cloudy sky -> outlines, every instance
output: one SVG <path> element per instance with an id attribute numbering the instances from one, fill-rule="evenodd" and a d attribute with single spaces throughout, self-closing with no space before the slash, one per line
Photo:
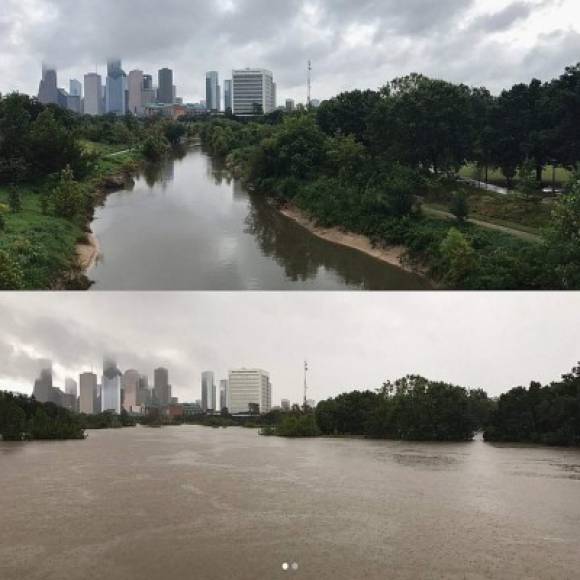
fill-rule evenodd
<path id="1" fill-rule="evenodd" d="M 67 88 L 69 79 L 97 69 L 103 72 L 107 56 L 117 54 L 123 57 L 125 69 L 140 68 L 152 73 L 165 65 L 173 67 L 180 95 L 189 101 L 203 98 L 205 70 L 219 70 L 222 79 L 230 76 L 230 69 L 256 65 L 272 69 L 278 82 L 280 103 L 287 97 L 305 101 L 306 63 L 310 57 L 314 67 L 313 97 L 326 98 L 346 89 L 376 88 L 388 80 L 413 71 L 479 86 L 484 85 L 495 91 L 519 81 L 529 81 L 533 76 L 548 80 L 580 60 L 580 24 L 578 0 L 273 0 L 0 0 L 0 91 L 36 92 L 43 59 L 60 67 L 60 85 Z"/>
<path id="2" fill-rule="evenodd" d="M 270 371 L 276 405 L 283 398 L 301 400 L 304 358 L 309 359 L 311 397 L 318 400 L 355 388 L 378 388 L 383 381 L 414 373 L 467 386 L 484 388 L 494 395 L 536 379 L 546 384 L 569 371 L 580 357 L 580 294 L 329 293 L 132 293 L 38 294 L 15 293 L 0 295 L 0 387 L 30 393 L 40 357 L 53 359 L 57 385 L 62 385 L 65 376 L 92 369 L 100 371 L 103 352 L 116 353 L 120 369 L 136 368 L 151 375 L 156 365 L 168 366 L 175 394 L 184 402 L 200 398 L 200 373 L 205 370 L 215 370 L 216 379 L 225 378 L 228 369 L 237 367 L 260 368 Z"/>

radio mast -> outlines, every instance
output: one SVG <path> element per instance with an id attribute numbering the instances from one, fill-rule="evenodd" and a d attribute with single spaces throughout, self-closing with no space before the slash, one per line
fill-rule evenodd
<path id="1" fill-rule="evenodd" d="M 307 108 L 310 109 L 311 105 L 311 85 L 312 65 L 311 60 L 308 61 L 307 93 Z"/>
<path id="2" fill-rule="evenodd" d="M 307 404 L 307 380 L 308 364 L 306 360 L 304 363 L 304 398 L 303 402 L 304 410 L 306 410 Z"/>

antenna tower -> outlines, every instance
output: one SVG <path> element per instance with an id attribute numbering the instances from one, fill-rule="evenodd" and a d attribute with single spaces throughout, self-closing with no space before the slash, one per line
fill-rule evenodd
<path id="1" fill-rule="evenodd" d="M 304 363 L 304 397 L 303 402 L 304 408 L 306 411 L 307 403 L 307 380 L 308 364 L 306 360 Z"/>
<path id="2" fill-rule="evenodd" d="M 312 69 L 312 64 L 310 59 L 308 62 L 308 71 L 307 92 L 307 106 L 309 110 L 311 106 L 311 91 Z"/>

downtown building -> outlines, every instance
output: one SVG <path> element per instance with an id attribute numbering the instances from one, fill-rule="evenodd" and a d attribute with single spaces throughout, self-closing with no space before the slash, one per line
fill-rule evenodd
<path id="1" fill-rule="evenodd" d="M 175 95 L 175 90 L 173 82 L 173 70 L 166 68 L 164 68 L 158 71 L 158 84 L 157 99 L 158 103 L 169 105 L 174 103 Z"/>
<path id="2" fill-rule="evenodd" d="M 206 107 L 209 112 L 218 113 L 221 109 L 221 89 L 219 83 L 219 74 L 215 71 L 206 72 Z"/>
<path id="3" fill-rule="evenodd" d="M 232 90 L 232 80 L 224 80 L 224 109 L 226 113 L 231 113 L 233 109 Z"/>
<path id="4" fill-rule="evenodd" d="M 126 95 L 127 89 L 127 77 L 122 68 L 121 60 L 117 59 L 109 59 L 107 67 L 106 92 L 105 99 L 105 113 L 121 116 L 125 116 L 127 109 Z"/>
<path id="5" fill-rule="evenodd" d="M 102 77 L 96 73 L 89 73 L 84 76 L 84 114 L 94 116 L 98 116 L 104 114 L 104 94 L 102 82 Z"/>
<path id="6" fill-rule="evenodd" d="M 202 373 L 201 382 L 201 408 L 203 413 L 217 411 L 216 391 L 215 378 L 213 371 L 207 371 Z"/>
<path id="7" fill-rule="evenodd" d="M 272 405 L 272 387 L 270 382 L 269 373 L 260 369 L 239 369 L 229 371 L 228 386 L 228 409 L 231 414 L 264 414 L 270 412 Z"/>
<path id="8" fill-rule="evenodd" d="M 158 406 L 165 407 L 171 404 L 171 387 L 169 383 L 169 378 L 168 369 L 160 367 L 154 370 L 154 378 L 153 397 L 155 402 Z"/>
<path id="9" fill-rule="evenodd" d="M 79 409 L 81 413 L 88 414 L 95 414 L 101 411 L 97 406 L 98 400 L 98 394 L 97 375 L 91 372 L 87 372 L 80 374 L 79 379 L 80 394 Z"/>
<path id="10" fill-rule="evenodd" d="M 276 108 L 276 86 L 273 80 L 273 76 L 271 71 L 263 69 L 248 69 L 234 70 L 232 74 L 232 113 L 237 116 L 254 116 L 272 113 Z"/>
<path id="11" fill-rule="evenodd" d="M 117 367 L 116 362 L 111 359 L 105 358 L 103 365 L 103 371 L 101 387 L 101 412 L 112 411 L 116 414 L 121 414 L 121 380 L 122 374 Z"/>

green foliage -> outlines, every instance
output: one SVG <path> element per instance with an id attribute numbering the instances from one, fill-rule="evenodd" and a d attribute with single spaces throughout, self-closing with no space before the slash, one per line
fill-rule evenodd
<path id="1" fill-rule="evenodd" d="M 281 437 L 296 438 L 301 438 L 316 437 L 320 435 L 320 431 L 317 425 L 316 420 L 313 414 L 306 414 L 300 416 L 290 415 L 283 418 L 281 423 L 276 428 L 267 427 L 263 428 L 261 433 L 264 435 L 276 435 Z"/>
<path id="2" fill-rule="evenodd" d="M 464 191 L 460 191 L 455 193 L 452 199 L 450 207 L 450 211 L 458 220 L 461 223 L 465 222 L 469 216 L 469 208 L 467 198 L 467 196 Z"/>
<path id="3" fill-rule="evenodd" d="M 500 396 L 497 406 L 491 413 L 484 436 L 487 441 L 529 442 L 565 446 L 580 446 L 580 374 L 576 373 L 564 375 L 560 381 L 544 387 L 538 383 L 531 383 L 529 389 L 518 387 Z"/>
<path id="4" fill-rule="evenodd" d="M 155 131 L 150 133 L 143 142 L 141 146 L 141 152 L 145 159 L 152 161 L 157 161 L 167 154 L 169 146 L 168 142 L 164 135 L 160 132 Z"/>
<path id="5" fill-rule="evenodd" d="M 79 183 L 75 181 L 72 170 L 68 167 L 60 173 L 59 181 L 52 193 L 51 199 L 55 215 L 69 220 L 73 220 L 77 218 L 85 208 L 85 202 L 84 193 Z"/>
<path id="6" fill-rule="evenodd" d="M 22 209 L 22 202 L 20 190 L 13 186 L 9 188 L 8 198 L 10 209 L 12 213 L 19 213 Z"/>
<path id="7" fill-rule="evenodd" d="M 447 283 L 452 287 L 457 287 L 461 286 L 462 282 L 475 267 L 477 258 L 474 250 L 468 239 L 456 228 L 451 228 L 446 238 L 441 244 L 440 249 L 442 261 L 445 265 L 445 272 L 444 276 Z"/>
<path id="8" fill-rule="evenodd" d="M 51 403 L 40 403 L 33 398 L 0 391 L 0 434 L 4 440 L 43 439 L 51 440 L 68 439 L 84 439 L 84 431 L 78 415 Z"/>
<path id="9" fill-rule="evenodd" d="M 21 290 L 24 286 L 24 275 L 21 267 L 18 261 L 10 254 L 5 250 L 0 249 L 0 290 Z"/>
<path id="10" fill-rule="evenodd" d="M 488 402 L 485 393 L 478 391 L 470 392 L 463 388 L 440 382 L 433 382 L 418 376 L 408 376 L 393 383 L 388 382 L 377 392 L 351 392 L 319 403 L 316 409 L 316 422 L 322 433 L 328 435 L 363 435 L 367 437 L 412 440 L 453 441 L 471 440 L 476 430 L 480 428 L 489 411 Z"/>

